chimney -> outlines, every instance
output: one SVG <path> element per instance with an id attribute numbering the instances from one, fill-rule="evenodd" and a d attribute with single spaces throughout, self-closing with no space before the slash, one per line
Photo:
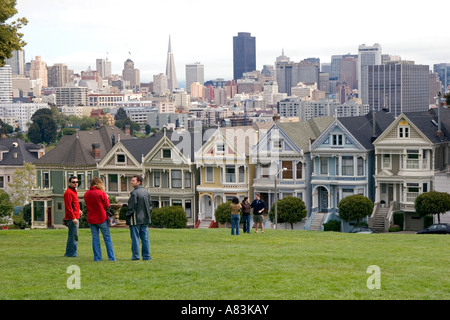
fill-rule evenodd
<path id="1" fill-rule="evenodd" d="M 375 141 L 377 137 L 376 132 L 376 112 L 374 109 L 372 112 L 372 133 L 371 142 L 374 142 Z"/>
<path id="2" fill-rule="evenodd" d="M 114 146 L 116 142 L 115 135 L 113 134 L 111 138 L 112 140 L 112 146 Z"/>
<path id="3" fill-rule="evenodd" d="M 95 160 L 100 160 L 100 144 L 96 143 L 93 143 L 92 146 L 92 154 Z"/>
<path id="4" fill-rule="evenodd" d="M 437 105 L 438 111 L 438 127 L 437 134 L 440 139 L 443 140 L 444 136 L 443 137 L 443 133 L 441 129 L 441 92 L 438 92 L 438 107 Z"/>

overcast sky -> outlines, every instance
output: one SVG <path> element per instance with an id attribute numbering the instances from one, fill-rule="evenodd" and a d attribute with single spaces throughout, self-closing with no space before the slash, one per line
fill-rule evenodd
<path id="1" fill-rule="evenodd" d="M 26 62 L 39 55 L 49 65 L 64 63 L 77 74 L 89 67 L 95 71 L 95 59 L 107 57 L 112 64 L 112 73 L 121 74 L 124 61 L 129 58 L 133 60 L 136 68 L 140 70 L 142 83 L 152 81 L 153 75 L 165 72 L 169 34 L 171 38 L 178 81 L 184 83 L 186 63 L 199 62 L 204 64 L 206 80 L 218 78 L 231 79 L 233 74 L 232 38 L 239 32 L 249 32 L 256 37 L 256 68 L 261 71 L 263 64 L 273 64 L 284 48 L 285 55 L 295 62 L 312 57 L 320 58 L 322 63 L 331 61 L 331 55 L 357 54 L 359 44 L 373 45 L 378 42 L 382 47 L 383 54 L 399 55 L 403 60 L 413 60 L 418 64 L 425 64 L 431 67 L 435 63 L 450 63 L 450 35 L 447 30 L 446 15 L 448 4 L 443 0 L 412 1 L 384 0 L 373 1 L 359 0 L 317 0 L 313 1 L 287 0 L 268 1 L 228 0 L 224 1 L 196 0 L 126 0 L 16 0 L 18 13 L 13 19 L 24 16 L 30 22 L 22 30 L 26 42 L 25 53 Z"/>

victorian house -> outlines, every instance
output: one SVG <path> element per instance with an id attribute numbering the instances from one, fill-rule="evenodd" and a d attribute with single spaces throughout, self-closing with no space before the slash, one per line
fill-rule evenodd
<path id="1" fill-rule="evenodd" d="M 423 229 L 423 220 L 415 214 L 414 201 L 419 194 L 430 191 L 449 191 L 448 182 L 450 112 L 446 107 L 440 110 L 436 109 L 420 112 L 403 113 L 374 141 L 376 162 L 375 171 L 375 206 L 374 213 L 369 221 L 369 226 L 375 226 L 376 220 L 381 221 L 381 230 L 387 230 L 392 222 L 392 218 L 395 211 L 403 213 L 404 230 L 416 230 Z"/>
<path id="2" fill-rule="evenodd" d="M 389 125 L 395 118 L 390 114 L 383 111 L 374 113 L 369 113 L 364 116 L 336 118 L 311 145 L 311 154 L 313 169 L 310 182 L 312 191 L 311 215 L 306 228 L 310 230 L 322 230 L 322 224 L 330 220 L 339 220 L 338 203 L 347 196 L 357 194 L 363 195 L 374 201 L 374 148 L 372 143 Z M 342 231 L 348 231 L 351 227 L 351 223 L 342 222 Z"/>
<path id="3" fill-rule="evenodd" d="M 111 149 L 117 141 L 122 141 L 133 137 L 114 126 L 105 126 L 97 130 L 83 131 L 79 131 L 73 135 L 67 135 L 63 136 L 57 146 L 33 163 L 36 167 L 36 174 L 37 188 L 33 189 L 31 196 L 32 210 L 32 228 L 36 228 L 59 227 L 63 225 L 64 213 L 64 204 L 63 195 L 68 186 L 68 178 L 73 175 L 77 176 L 79 182 L 78 189 L 78 194 L 80 201 L 80 206 L 83 207 L 83 203 L 84 193 L 89 189 L 91 178 L 99 176 L 99 171 L 97 165 L 101 160 Z"/>
<path id="4" fill-rule="evenodd" d="M 254 147 L 251 154 L 251 163 L 255 165 L 255 177 L 253 181 L 254 192 L 260 193 L 261 197 L 267 204 L 269 210 L 276 200 L 287 196 L 291 196 L 301 198 L 305 203 L 308 213 L 308 217 L 310 214 L 312 189 L 310 183 L 311 174 L 313 169 L 310 154 L 310 143 L 319 137 L 322 132 L 332 123 L 334 118 L 329 116 L 325 117 L 314 118 L 306 122 L 276 123 L 262 137 Z"/>
<path id="5" fill-rule="evenodd" d="M 185 210 L 189 225 L 193 226 L 197 218 L 197 200 L 195 187 L 198 182 L 198 174 L 193 160 L 193 146 L 190 142 L 192 134 L 186 131 L 181 133 L 176 132 L 170 133 L 159 133 L 147 138 L 124 140 L 115 145 L 99 164 L 98 168 L 100 176 L 106 182 L 106 188 L 109 195 L 115 196 L 119 203 L 126 204 L 132 190 L 130 182 L 133 175 L 141 175 L 144 179 L 143 186 L 150 192 L 153 208 L 168 206 L 182 206 Z"/>

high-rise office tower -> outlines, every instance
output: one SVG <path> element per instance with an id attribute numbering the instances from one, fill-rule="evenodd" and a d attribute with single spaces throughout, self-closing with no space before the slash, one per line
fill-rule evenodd
<path id="1" fill-rule="evenodd" d="M 189 94 L 191 90 L 191 84 L 195 82 L 200 82 L 198 83 L 204 84 L 204 65 L 199 62 L 197 62 L 190 64 L 186 64 L 186 90 Z"/>
<path id="2" fill-rule="evenodd" d="M 10 66 L 12 70 L 12 75 L 21 76 L 19 75 L 24 75 L 25 65 L 25 55 L 23 50 L 16 50 L 12 51 L 12 57 L 7 59 L 6 58 L 5 65 L 10 65 Z"/>
<path id="3" fill-rule="evenodd" d="M 166 94 L 169 90 L 168 89 L 168 84 L 167 75 L 162 73 L 161 73 L 157 75 L 153 75 L 153 93 L 157 95 L 162 95 Z"/>
<path id="4" fill-rule="evenodd" d="M 129 88 L 134 90 L 135 92 L 139 91 L 140 85 L 140 70 L 134 68 L 134 63 L 131 59 L 127 59 L 124 63 L 124 68 L 122 72 L 122 79 L 125 81 L 129 81 Z"/>
<path id="5" fill-rule="evenodd" d="M 387 110 L 395 116 L 399 116 L 403 112 L 408 112 L 425 111 L 429 109 L 429 65 L 416 65 L 410 61 L 400 61 L 398 62 L 390 62 L 384 65 L 373 65 L 367 66 L 368 76 L 368 93 L 367 91 L 368 103 L 372 110 L 379 111 L 383 109 Z"/>
<path id="6" fill-rule="evenodd" d="M 442 83 L 442 94 L 443 94 L 449 90 L 450 90 L 450 63 L 442 63 L 438 64 L 434 64 L 433 67 L 433 71 L 438 74 L 439 79 Z"/>
<path id="7" fill-rule="evenodd" d="M 376 43 L 372 46 L 360 45 L 358 49 L 358 70 L 357 68 L 358 76 L 358 94 L 363 104 L 368 104 L 368 66 L 375 65 L 382 65 L 382 50 L 381 45 Z"/>
<path id="8" fill-rule="evenodd" d="M 68 69 L 67 65 L 61 63 L 57 63 L 52 66 L 48 67 L 48 86 L 51 87 L 63 87 L 68 83 L 72 82 L 74 78 L 74 74 L 73 70 L 69 69 Z"/>
<path id="9" fill-rule="evenodd" d="M 12 103 L 12 96 L 13 98 L 12 89 L 12 70 L 11 66 L 7 65 L 0 67 L 0 103 Z"/>
<path id="10" fill-rule="evenodd" d="M 48 87 L 48 74 L 47 67 L 46 63 L 42 60 L 40 56 L 36 56 L 34 61 L 33 59 L 31 62 L 30 73 L 30 79 L 42 79 L 42 87 Z"/>
<path id="11" fill-rule="evenodd" d="M 166 72 L 168 84 L 168 88 L 171 92 L 175 89 L 178 88 L 174 59 L 171 46 L 171 39 L 169 35 L 169 41 L 167 57 L 166 68 Z"/>
<path id="12" fill-rule="evenodd" d="M 353 90 L 354 89 L 358 89 L 357 75 L 357 71 L 358 59 L 354 57 L 343 57 L 340 61 L 340 67 L 339 78 L 341 83 L 342 83 L 346 82 L 349 87 Z"/>
<path id="13" fill-rule="evenodd" d="M 233 79 L 237 80 L 241 78 L 244 73 L 256 70 L 256 41 L 255 37 L 252 37 L 250 33 L 244 32 L 239 32 L 238 35 L 233 37 Z"/>
<path id="14" fill-rule="evenodd" d="M 107 58 L 105 59 L 96 59 L 96 70 L 101 78 L 103 79 L 107 79 L 110 75 L 111 77 L 111 63 Z"/>

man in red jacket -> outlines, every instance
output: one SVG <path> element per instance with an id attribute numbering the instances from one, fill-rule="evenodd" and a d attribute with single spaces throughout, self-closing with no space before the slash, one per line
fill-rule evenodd
<path id="1" fill-rule="evenodd" d="M 78 236 L 79 220 L 82 213 L 79 206 L 79 201 L 76 189 L 78 185 L 78 180 L 76 176 L 71 176 L 69 179 L 69 186 L 64 194 L 65 212 L 65 217 L 64 219 L 69 229 L 67 242 L 65 256 L 70 257 L 77 257 Z"/>

